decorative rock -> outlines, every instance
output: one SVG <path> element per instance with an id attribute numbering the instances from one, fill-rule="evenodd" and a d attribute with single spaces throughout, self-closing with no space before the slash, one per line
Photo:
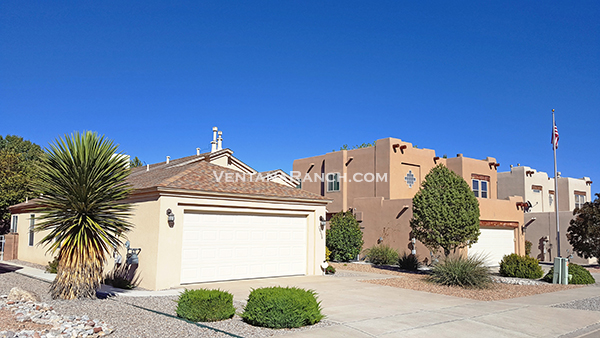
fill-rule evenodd
<path id="1" fill-rule="evenodd" d="M 111 334 L 114 329 L 102 321 L 96 320 L 92 320 L 87 316 L 62 316 L 56 313 L 48 304 L 29 301 L 8 301 L 6 296 L 0 296 L 0 309 L 10 310 L 20 322 L 25 322 L 30 321 L 41 324 L 51 325 L 53 329 L 47 329 L 40 331 L 26 330 L 22 330 L 18 332 L 8 331 L 0 331 L 0 338 L 84 338 L 82 337 L 95 338 Z"/>
<path id="2" fill-rule="evenodd" d="M 33 292 L 27 291 L 22 289 L 18 287 L 13 287 L 10 291 L 8 297 L 7 296 L 8 301 L 12 301 L 37 302 L 41 302 L 41 300 L 40 296 Z"/>
<path id="3" fill-rule="evenodd" d="M 522 278 L 505 277 L 499 276 L 493 276 L 491 277 L 493 281 L 493 282 L 498 283 L 508 284 L 519 285 L 544 285 L 548 283 L 541 281 Z"/>

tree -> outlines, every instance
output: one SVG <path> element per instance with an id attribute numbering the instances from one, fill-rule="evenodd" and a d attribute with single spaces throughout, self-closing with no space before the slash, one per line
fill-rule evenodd
<path id="1" fill-rule="evenodd" d="M 597 193 L 595 201 L 586 203 L 580 208 L 574 210 L 575 219 L 571 219 L 569 228 L 567 230 L 567 237 L 570 243 L 573 247 L 573 251 L 586 259 L 595 257 L 600 259 L 600 193 Z"/>
<path id="2" fill-rule="evenodd" d="M 0 234 L 6 234 L 10 227 L 10 214 L 8 210 L 9 206 L 20 203 L 35 196 L 31 188 L 35 180 L 39 162 L 43 154 L 41 147 L 18 136 L 8 135 L 4 138 L 0 135 Z"/>
<path id="3" fill-rule="evenodd" d="M 144 161 L 143 163 L 137 156 L 135 157 L 129 161 L 129 164 L 131 168 L 139 167 L 144 165 Z"/>
<path id="4" fill-rule="evenodd" d="M 331 218 L 330 227 L 326 232 L 326 245 L 331 252 L 330 257 L 336 261 L 349 261 L 356 258 L 362 249 L 364 243 L 363 239 L 363 235 L 358 222 L 351 211 L 337 213 Z"/>
<path id="5" fill-rule="evenodd" d="M 480 233 L 479 226 L 479 218 L 480 214 L 478 202 L 466 181 L 440 163 L 427 174 L 421 188 L 413 198 L 413 217 L 410 222 L 414 237 L 420 241 L 432 251 L 436 251 L 441 246 L 446 256 L 460 248 L 476 243 Z"/>
<path id="6" fill-rule="evenodd" d="M 126 181 L 129 173 L 127 156 L 117 153 L 117 146 L 92 132 L 77 133 L 58 139 L 50 145 L 46 158 L 42 161 L 38 188 L 41 195 L 37 212 L 41 212 L 40 223 L 36 226 L 35 231 L 50 231 L 39 243 L 48 246 L 48 252 L 57 253 L 59 262 L 57 275 L 50 288 L 51 296 L 56 299 L 94 298 L 101 281 L 103 264 L 106 256 L 122 245 L 123 234 L 131 229 L 132 225 L 125 219 L 130 216 L 131 205 L 123 202 L 131 190 Z"/>

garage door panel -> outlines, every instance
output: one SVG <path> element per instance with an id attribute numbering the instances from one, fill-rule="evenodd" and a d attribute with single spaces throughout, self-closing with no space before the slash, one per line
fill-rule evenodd
<path id="1" fill-rule="evenodd" d="M 503 256 L 514 253 L 514 230 L 511 228 L 480 228 L 481 233 L 477 243 L 473 244 L 468 251 L 470 256 L 477 254 L 485 257 L 486 265 L 491 266 L 498 266 Z"/>
<path id="2" fill-rule="evenodd" d="M 186 213 L 184 216 L 181 279 L 181 283 L 190 283 L 225 280 L 293 275 L 301 275 L 306 273 L 307 251 L 307 223 L 305 217 L 221 214 L 196 214 Z"/>

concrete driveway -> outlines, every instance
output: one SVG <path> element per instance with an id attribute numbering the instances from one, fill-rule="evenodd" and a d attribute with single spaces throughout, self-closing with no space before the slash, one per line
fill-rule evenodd
<path id="1" fill-rule="evenodd" d="M 557 308 L 550 305 L 586 298 L 600 296 L 600 287 L 594 286 L 500 301 L 479 301 L 360 282 L 360 280 L 375 278 L 387 278 L 391 276 L 361 273 L 353 273 L 348 277 L 316 276 L 265 279 L 192 285 L 188 287 L 217 288 L 231 292 L 236 300 L 246 300 L 251 288 L 270 286 L 294 286 L 315 290 L 319 295 L 326 318 L 339 324 L 322 328 L 286 334 L 287 337 L 483 337 L 600 337 L 600 312 Z"/>

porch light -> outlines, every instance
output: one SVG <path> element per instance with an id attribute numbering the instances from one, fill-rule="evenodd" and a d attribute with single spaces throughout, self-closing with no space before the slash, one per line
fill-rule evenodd
<path id="1" fill-rule="evenodd" d="M 169 227 L 174 228 L 175 216 L 171 209 L 169 209 L 171 208 L 167 209 L 166 213 L 168 217 L 168 223 Z"/>
<path id="2" fill-rule="evenodd" d="M 324 230 L 326 225 L 326 221 L 324 217 L 321 215 L 319 218 L 321 229 L 322 230 Z"/>

